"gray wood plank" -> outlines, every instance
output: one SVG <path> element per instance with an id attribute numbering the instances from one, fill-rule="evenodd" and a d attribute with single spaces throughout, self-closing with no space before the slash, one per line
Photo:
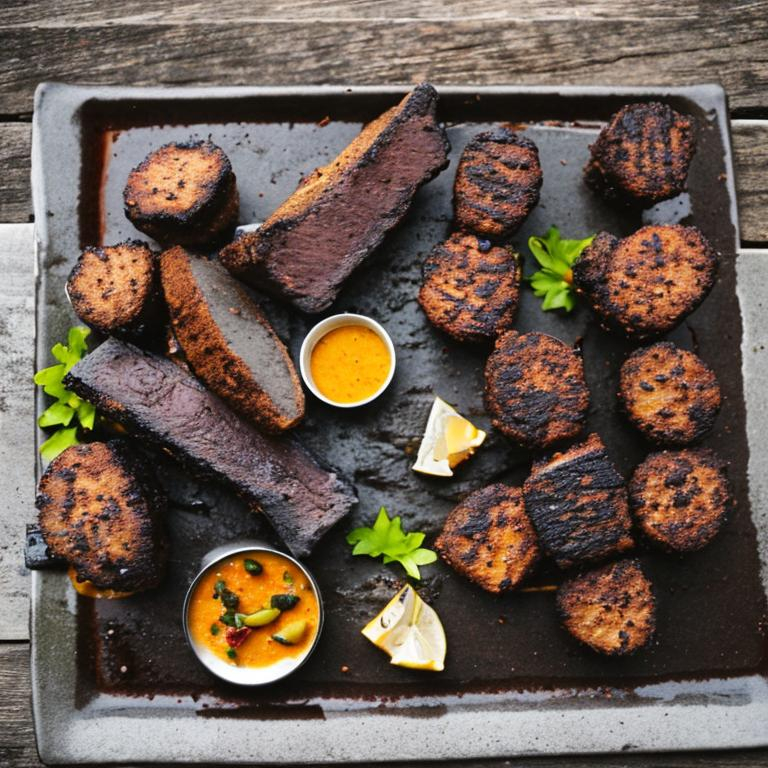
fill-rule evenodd
<path id="1" fill-rule="evenodd" d="M 30 123 L 4 123 L 0 121 L 0 168 L 2 168 L 2 184 L 0 188 L 0 222 L 27 222 L 32 220 L 32 209 L 30 185 L 30 155 L 31 127 Z"/>

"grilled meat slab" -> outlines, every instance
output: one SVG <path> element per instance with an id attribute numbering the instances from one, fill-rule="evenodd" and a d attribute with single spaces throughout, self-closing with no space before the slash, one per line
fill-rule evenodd
<path id="1" fill-rule="evenodd" d="M 636 468 L 629 485 L 630 506 L 634 517 L 644 534 L 653 542 L 667 551 L 688 552 L 699 550 L 710 542 L 720 530 L 727 516 L 729 492 L 724 462 L 708 449 L 668 451 L 651 454 Z"/>
<path id="2" fill-rule="evenodd" d="M 124 442 L 115 440 L 108 443 L 96 442 L 69 447 L 52 461 L 41 478 L 35 503 L 39 513 L 39 524 L 44 539 L 52 555 L 65 559 L 74 570 L 79 581 L 89 581 L 98 588 L 123 593 L 139 592 L 157 586 L 162 579 L 166 560 L 166 542 L 163 520 L 166 501 L 152 479 L 147 467 L 127 447 Z"/>
<path id="3" fill-rule="evenodd" d="M 217 262 L 191 254 L 180 245 L 164 252 L 160 257 L 162 286 L 168 306 L 174 333 L 190 366 L 209 389 L 224 399 L 234 409 L 267 432 L 280 432 L 296 425 L 304 415 L 304 394 L 293 363 L 285 347 L 262 312 L 239 283 Z"/>
<path id="4" fill-rule="evenodd" d="M 380 244 L 386 235 L 405 215 L 417 190 L 447 166 L 449 146 L 444 131 L 436 121 L 437 92 L 430 84 L 420 84 L 394 107 L 366 126 L 354 141 L 330 164 L 313 172 L 258 230 L 244 235 L 221 251 L 220 260 L 236 276 L 256 288 L 273 292 L 291 302 L 300 310 L 311 313 L 321 312 L 333 302 L 346 279 Z"/>
<path id="5" fill-rule="evenodd" d="M 607 327 L 617 327 L 629 335 L 641 338 L 660 335 L 673 329 L 705 299 L 717 278 L 718 255 L 698 228 L 676 225 L 650 225 L 621 240 L 607 233 L 600 233 L 584 251 L 573 267 L 574 286 L 588 301 Z"/>
<path id="6" fill-rule="evenodd" d="M 123 242 L 113 246 L 87 247 L 79 257 L 68 278 L 66 290 L 74 311 L 83 322 L 104 335 L 115 335 L 127 338 L 138 338 L 147 331 L 161 324 L 163 317 L 163 305 L 159 295 L 159 284 L 156 258 L 147 244 L 137 240 Z"/>
<path id="7" fill-rule="evenodd" d="M 473 235 L 454 233 L 444 242 L 435 247 L 424 265 L 424 280 L 419 295 L 419 302 L 431 322 L 438 328 L 459 341 L 481 341 L 495 338 L 501 332 L 509 329 L 512 325 L 517 307 L 521 274 L 519 257 L 511 248 L 492 246 L 489 241 L 482 240 Z"/>
<path id="8" fill-rule="evenodd" d="M 231 230 L 236 223 L 239 210 L 239 198 L 235 177 L 228 158 L 221 148 L 209 141 L 191 141 L 183 143 L 169 143 L 150 153 L 129 175 L 123 196 L 126 216 L 136 228 L 161 243 L 168 244 L 201 245 L 215 241 Z"/>
<path id="9" fill-rule="evenodd" d="M 526 513 L 521 489 L 498 483 L 474 491 L 449 513 L 435 545 L 442 558 L 457 571 L 489 592 L 499 593 L 514 589 L 529 575 L 539 558 L 539 549 L 534 529 Z"/>
<path id="10" fill-rule="evenodd" d="M 254 507 L 262 510 L 284 542 L 297 557 L 307 555 L 323 534 L 345 515 L 357 500 L 351 485 L 334 472 L 324 468 L 294 440 L 265 436 L 237 415 L 193 377 L 171 361 L 111 339 L 89 354 L 71 370 L 66 379 L 68 388 L 97 406 L 100 412 L 165 448 L 193 470 L 218 478 L 231 486 Z"/>
<path id="11" fill-rule="evenodd" d="M 607 198 L 647 207 L 685 191 L 689 168 L 695 151 L 695 139 L 693 118 L 677 112 L 667 105 L 659 103 L 637 104 L 626 105 L 614 115 L 591 147 L 591 158 L 584 170 L 586 183 Z"/>
<path id="12" fill-rule="evenodd" d="M 650 582 L 643 572 L 639 562 L 633 558 L 613 563 L 577 576 L 563 583 L 558 590 L 556 599 L 558 611 L 564 626 L 575 638 L 599 653 L 614 656 L 627 655 L 647 645 L 650 641 L 655 630 L 655 600 Z"/>
<path id="13" fill-rule="evenodd" d="M 664 445 L 685 445 L 698 439 L 711 429 L 721 404 L 720 388 L 713 371 L 694 353 L 679 348 L 670 342 L 659 342 L 648 347 L 637 350 L 628 357 L 621 368 L 619 396 L 630 420 L 649 440 Z"/>
<path id="14" fill-rule="evenodd" d="M 494 350 L 488 359 L 485 370 L 485 402 L 495 428 L 528 448 L 541 449 L 578 435 L 583 427 L 589 403 L 589 397 L 581 358 L 573 349 L 554 337 L 536 332 L 522 334 L 509 330 L 498 338 Z"/>
<path id="15" fill-rule="evenodd" d="M 523 485 L 525 508 L 532 521 L 542 547 L 562 569 L 578 564 L 603 559 L 623 552 L 633 547 L 627 494 L 623 479 L 610 460 L 599 436 L 593 433 L 584 441 L 550 457 L 534 462 L 531 473 Z"/>
<path id="16" fill-rule="evenodd" d="M 542 180 L 542 171 L 537 148 L 533 140 L 502 127 L 476 135 L 465 147 L 458 166 L 454 186 L 454 212 L 456 223 L 464 230 L 495 239 L 506 239 L 518 230 L 538 202 Z"/>

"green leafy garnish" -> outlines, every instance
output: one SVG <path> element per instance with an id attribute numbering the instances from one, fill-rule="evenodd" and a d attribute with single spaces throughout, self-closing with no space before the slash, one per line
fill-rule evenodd
<path id="1" fill-rule="evenodd" d="M 573 286 L 572 267 L 583 251 L 594 240 L 594 235 L 581 240 L 573 240 L 561 239 L 558 228 L 552 226 L 544 237 L 531 236 L 528 241 L 529 248 L 542 268 L 528 278 L 535 295 L 543 298 L 542 310 L 564 309 L 567 313 L 574 309 L 576 302 Z"/>
<path id="2" fill-rule="evenodd" d="M 211 625 L 210 630 L 211 635 L 215 636 L 219 634 L 219 629 L 218 625 L 215 623 Z"/>
<path id="3" fill-rule="evenodd" d="M 87 327 L 76 326 L 69 329 L 67 345 L 57 343 L 50 351 L 59 363 L 38 371 L 34 377 L 34 383 L 43 387 L 44 392 L 55 399 L 54 403 L 44 411 L 38 419 L 38 425 L 42 428 L 58 426 L 59 427 L 39 448 L 44 459 L 50 461 L 70 446 L 79 444 L 78 432 L 79 428 L 89 431 L 94 427 L 96 412 L 94 406 L 78 397 L 64 386 L 63 380 L 66 375 L 87 353 L 86 339 L 91 332 Z"/>
<path id="4" fill-rule="evenodd" d="M 381 507 L 373 527 L 357 527 L 346 536 L 347 543 L 354 546 L 352 555 L 367 555 L 374 558 L 383 556 L 383 563 L 399 562 L 410 577 L 420 580 L 419 566 L 427 565 L 436 561 L 437 555 L 431 550 L 421 547 L 426 534 L 420 532 L 404 533 L 400 516 L 390 519 L 385 507 Z"/>
<path id="5" fill-rule="evenodd" d="M 237 657 L 237 653 L 235 649 L 233 648 L 229 648 L 226 652 L 227 657 L 231 659 L 235 659 Z"/>
<path id="6" fill-rule="evenodd" d="M 261 574 L 263 570 L 263 566 L 257 560 L 250 558 L 246 558 L 244 561 L 244 568 L 249 574 L 253 575 L 257 575 Z"/>

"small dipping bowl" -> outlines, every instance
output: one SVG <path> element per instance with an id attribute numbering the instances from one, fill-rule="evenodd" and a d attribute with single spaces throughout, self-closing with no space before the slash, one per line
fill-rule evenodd
<path id="1" fill-rule="evenodd" d="M 366 316 L 352 313 L 342 313 L 326 318 L 312 328 L 303 341 L 300 352 L 300 370 L 302 378 L 307 387 L 319 400 L 339 408 L 354 408 L 368 404 L 380 396 L 387 388 L 391 382 L 395 372 L 396 362 L 396 355 L 394 345 L 387 331 L 376 321 Z M 390 366 L 388 374 L 378 389 L 369 396 L 355 402 L 340 402 L 330 399 L 319 390 L 313 378 L 311 368 L 311 361 L 312 353 L 317 343 L 330 332 L 338 328 L 346 326 L 360 326 L 370 329 L 384 342 L 390 357 Z"/>
<path id="2" fill-rule="evenodd" d="M 293 673 L 303 665 L 316 648 L 322 631 L 324 616 L 323 605 L 318 585 L 309 571 L 293 557 L 256 541 L 242 541 L 219 547 L 205 555 L 201 563 L 201 569 L 190 585 L 184 601 L 182 618 L 185 635 L 188 643 L 199 660 L 211 673 L 228 682 L 246 686 L 257 686 L 273 683 Z M 222 658 L 195 637 L 190 628 L 190 613 L 193 601 L 199 585 L 211 571 L 217 572 L 231 560 L 245 555 L 257 561 L 266 557 L 283 559 L 303 576 L 317 603 L 317 624 L 306 630 L 314 633 L 301 651 L 295 655 L 283 657 L 271 664 L 263 666 L 240 665 L 231 660 Z M 255 628 L 254 632 L 266 633 L 269 637 L 278 630 L 279 624 L 276 619 L 274 627 L 269 625 Z M 301 605 L 301 599 L 295 608 L 285 611 L 284 616 L 302 619 L 302 614 L 297 610 Z M 227 627 L 223 623 L 214 621 L 218 629 L 216 638 L 225 638 Z M 258 579 L 258 574 L 249 578 Z M 256 639 L 249 637 L 245 642 Z M 289 591 L 288 586 L 281 591 Z M 218 612 L 224 611 L 222 605 Z"/>

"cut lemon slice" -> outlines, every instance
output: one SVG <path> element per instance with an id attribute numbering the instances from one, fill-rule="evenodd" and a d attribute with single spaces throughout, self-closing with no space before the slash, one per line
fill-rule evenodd
<path id="1" fill-rule="evenodd" d="M 362 630 L 362 634 L 376 646 L 390 655 L 392 664 L 408 668 L 438 671 L 443 671 L 447 645 L 444 630 L 437 614 L 430 606 L 425 603 L 409 584 L 400 590 L 380 613 Z"/>
<path id="2" fill-rule="evenodd" d="M 425 474 L 448 477 L 453 475 L 453 468 L 471 456 L 486 438 L 486 433 L 476 427 L 441 398 L 436 397 L 430 412 L 427 425 L 413 470 Z"/>

